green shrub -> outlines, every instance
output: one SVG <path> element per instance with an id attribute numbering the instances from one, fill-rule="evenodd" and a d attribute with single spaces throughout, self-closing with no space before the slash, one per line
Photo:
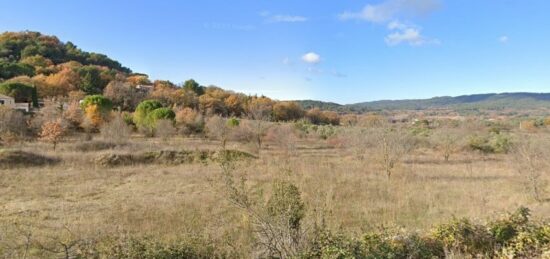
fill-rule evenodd
<path id="1" fill-rule="evenodd" d="M 175 113 L 169 108 L 157 108 L 149 113 L 147 116 L 146 120 L 146 124 L 151 127 L 155 127 L 158 120 L 168 120 L 173 121 L 175 117 Z"/>
<path id="2" fill-rule="evenodd" d="M 81 103 L 81 108 L 85 110 L 85 108 L 91 105 L 96 105 L 99 109 L 101 113 L 105 114 L 111 111 L 113 106 L 111 101 L 107 98 L 101 95 L 90 95 L 85 97 Z"/>
<path id="3" fill-rule="evenodd" d="M 528 208 L 521 207 L 515 212 L 495 221 L 488 223 L 489 230 L 493 236 L 496 243 L 502 246 L 506 244 L 511 240 L 525 227 L 529 220 L 530 212 Z"/>
<path id="4" fill-rule="evenodd" d="M 490 232 L 482 225 L 472 223 L 469 219 L 455 219 L 448 223 L 437 226 L 432 230 L 432 237 L 437 240 L 443 243 L 446 249 L 463 253 L 474 256 L 483 256 L 492 255 L 494 252 L 494 240 Z"/>
<path id="5" fill-rule="evenodd" d="M 227 126 L 234 127 L 235 127 L 239 126 L 240 122 L 238 118 L 231 117 L 233 118 L 228 119 L 226 123 L 227 123 Z"/>
<path id="6" fill-rule="evenodd" d="M 491 134 L 483 136 L 476 135 L 469 138 L 468 145 L 471 149 L 480 151 L 484 153 L 508 153 L 512 147 L 512 143 L 510 137 L 506 135 L 502 134 L 491 133 Z"/>
<path id="7" fill-rule="evenodd" d="M 148 114 L 154 110 L 162 107 L 162 105 L 159 101 L 153 100 L 146 100 L 142 102 L 137 106 L 133 116 L 133 120 L 135 124 L 139 127 L 145 126 L 147 122 L 147 118 Z"/>
<path id="8" fill-rule="evenodd" d="M 137 258 L 144 259 L 156 259 L 203 258 L 215 258 L 220 256 L 215 254 L 215 250 L 211 245 L 203 244 L 199 242 L 189 242 L 179 241 L 167 243 L 160 242 L 152 238 L 131 238 L 133 237 L 103 241 L 104 244 L 102 248 L 99 252 L 101 258 L 108 258 L 131 259 Z"/>

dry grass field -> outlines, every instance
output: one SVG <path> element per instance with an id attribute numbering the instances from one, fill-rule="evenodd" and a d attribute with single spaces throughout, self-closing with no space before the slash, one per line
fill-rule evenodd
<path id="1" fill-rule="evenodd" d="M 58 159 L 58 163 L 42 166 L 28 166 L 24 163 L 19 166 L 0 169 L 0 221 L 3 235 L 0 240 L 4 250 L 25 244 L 24 240 L 29 237 L 44 245 L 119 235 L 144 236 L 167 242 L 180 239 L 200 240 L 213 245 L 228 254 L 241 257 L 249 257 L 255 251 L 249 215 L 232 205 L 225 192 L 220 164 L 214 160 L 196 161 L 182 164 L 158 163 L 115 166 L 106 166 L 97 162 L 98 157 L 108 154 L 136 154 L 150 151 L 169 150 L 215 150 L 221 148 L 218 141 L 201 138 L 173 137 L 165 140 L 134 135 L 126 143 L 103 150 L 83 150 L 87 142 L 76 136 L 65 139 L 54 152 L 50 144 L 38 142 L 26 142 L 14 145 L 6 150 L 19 150 Z M 538 180 L 542 200 L 536 201 L 531 194 L 528 176 L 517 171 L 518 154 L 514 152 L 503 154 L 485 154 L 465 148 L 460 143 L 445 162 L 443 151 L 434 144 L 434 135 L 423 138 L 414 150 L 401 154 L 389 179 L 379 158 L 380 150 L 377 146 L 361 142 L 362 135 L 341 129 L 333 138 L 326 140 L 313 137 L 295 138 L 284 144 L 268 141 L 262 149 L 258 158 L 242 159 L 234 163 L 233 172 L 237 178 L 245 178 L 244 188 L 257 203 L 264 204 L 270 196 L 272 182 L 280 180 L 291 182 L 299 188 L 305 207 L 304 227 L 308 228 L 321 222 L 330 230 L 358 237 L 367 232 L 385 228 L 401 228 L 411 231 L 428 231 L 435 225 L 447 222 L 453 218 L 467 217 L 479 222 L 496 218 L 504 212 L 511 212 L 521 206 L 528 207 L 536 220 L 550 216 L 550 188 L 544 183 L 550 180 L 547 170 Z M 255 153 L 248 143 L 230 142 L 226 148 Z M 546 141 L 549 135 L 543 131 L 529 135 L 539 141 Z M 517 142 L 522 135 L 512 133 Z M 463 137 L 457 141 L 463 143 L 467 139 Z M 55 251 L 47 255 L 54 257 Z"/>

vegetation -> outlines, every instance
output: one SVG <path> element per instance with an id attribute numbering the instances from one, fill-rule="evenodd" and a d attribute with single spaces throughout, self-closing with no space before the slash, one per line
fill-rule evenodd
<path id="1" fill-rule="evenodd" d="M 56 38 L 31 32 L 5 33 L 0 36 L 0 64 L 5 67 L 0 90 L 18 100 L 41 102 L 30 114 L 0 105 L 0 188 L 2 209 L 0 213 L 0 257 L 13 258 L 544 258 L 550 255 L 550 230 L 549 173 L 550 118 L 543 109 L 524 112 L 499 112 L 480 110 L 474 115 L 443 109 L 397 111 L 392 109 L 362 113 L 348 107 L 311 102 L 307 107 L 299 102 L 277 101 L 264 96 L 249 96 L 213 86 L 203 86 L 191 79 L 179 85 L 163 80 L 151 81 L 147 75 L 134 73 L 104 55 L 80 51 L 71 42 L 63 43 Z M 463 101 L 472 104 L 497 100 L 503 96 L 482 95 L 447 100 L 458 107 Z M 523 95 L 545 101 L 543 96 Z M 497 216 L 518 207 L 518 211 Z"/>

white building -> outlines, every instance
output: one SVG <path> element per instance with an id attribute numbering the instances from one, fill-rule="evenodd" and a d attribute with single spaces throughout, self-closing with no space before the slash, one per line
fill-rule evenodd
<path id="1" fill-rule="evenodd" d="M 30 110 L 30 103 L 16 103 L 13 97 L 8 96 L 0 94 L 0 106 L 4 106 L 8 107 L 12 109 L 24 110 L 25 112 L 29 112 Z"/>
<path id="2" fill-rule="evenodd" d="M 14 98 L 10 97 L 11 96 L 1 95 L 0 93 L 0 105 L 9 107 L 10 108 L 15 108 L 15 102 Z"/>

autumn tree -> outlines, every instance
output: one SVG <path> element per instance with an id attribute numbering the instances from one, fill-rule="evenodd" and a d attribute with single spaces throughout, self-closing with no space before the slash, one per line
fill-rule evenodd
<path id="1" fill-rule="evenodd" d="M 76 128 L 80 126 L 83 122 L 84 118 L 84 115 L 79 103 L 80 102 L 74 101 L 72 101 L 63 112 L 63 118 L 65 118 L 72 128 Z"/>
<path id="2" fill-rule="evenodd" d="M 273 107 L 273 115 L 275 120 L 278 121 L 292 121 L 297 120 L 304 117 L 305 113 L 301 107 L 295 102 L 277 102 Z"/>
<path id="3" fill-rule="evenodd" d="M 40 133 L 40 137 L 43 141 L 52 143 L 53 147 L 53 150 L 55 150 L 58 142 L 60 141 L 65 133 L 65 129 L 63 127 L 61 122 L 59 121 L 48 121 L 42 125 L 42 128 Z"/>
<path id="4" fill-rule="evenodd" d="M 145 93 L 138 90 L 130 84 L 128 83 L 116 80 L 117 81 L 112 81 L 106 86 L 104 90 L 103 95 L 108 98 L 112 101 L 114 106 L 118 107 L 124 111 L 130 111 L 134 110 L 139 103 L 145 98 Z"/>
<path id="5" fill-rule="evenodd" d="M 107 120 L 110 113 L 112 109 L 112 102 L 108 99 L 101 95 L 93 95 L 85 97 L 81 103 L 81 107 L 84 111 L 85 117 L 85 124 L 91 129 L 96 129 Z"/>
<path id="6" fill-rule="evenodd" d="M 151 81 L 149 79 L 147 75 L 143 74 L 132 74 L 126 78 L 127 82 L 134 86 L 141 85 L 151 85 Z"/>
<path id="7" fill-rule="evenodd" d="M 63 96 L 67 96 L 69 92 L 78 90 L 78 88 L 80 77 L 75 71 L 71 69 L 65 68 L 58 72 L 47 76 L 39 76 L 35 77 L 35 80 L 40 80 L 44 82 L 44 84 L 38 84 L 38 90 L 39 94 L 42 98 L 47 97 Z"/>
<path id="8" fill-rule="evenodd" d="M 229 116 L 242 116 L 245 111 L 246 98 L 247 97 L 242 94 L 231 94 L 224 100 L 224 104 L 227 110 Z"/>
<path id="9" fill-rule="evenodd" d="M 175 119 L 178 126 L 182 129 L 184 133 L 198 133 L 203 131 L 205 122 L 203 116 L 197 111 L 190 108 L 185 108 L 176 112 L 176 117 Z"/>

